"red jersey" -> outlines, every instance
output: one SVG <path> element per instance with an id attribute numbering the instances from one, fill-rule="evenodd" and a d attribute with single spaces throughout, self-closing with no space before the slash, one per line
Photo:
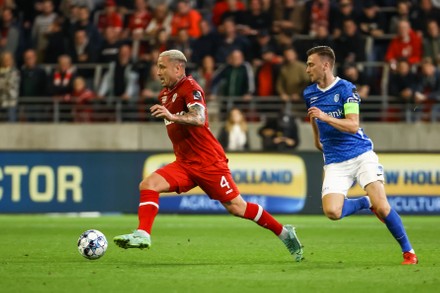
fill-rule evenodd
<path id="1" fill-rule="evenodd" d="M 209 126 L 204 92 L 197 82 L 190 76 L 188 76 L 179 81 L 172 89 L 164 88 L 159 95 L 159 100 L 161 104 L 167 108 L 170 113 L 177 115 L 181 115 L 188 112 L 188 107 L 197 103 L 204 108 L 206 120 L 204 126 L 197 126 L 187 125 L 171 122 L 165 119 L 165 123 L 169 137 L 173 145 L 174 152 L 176 156 L 176 160 L 179 162 L 193 165 L 194 164 L 201 166 L 208 166 L 220 161 L 227 161 L 226 156 L 222 147 L 210 130 Z"/>

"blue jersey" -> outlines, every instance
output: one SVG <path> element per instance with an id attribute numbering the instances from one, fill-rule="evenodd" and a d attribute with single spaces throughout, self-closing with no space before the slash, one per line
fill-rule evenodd
<path id="1" fill-rule="evenodd" d="M 320 120 L 316 119 L 320 137 L 320 141 L 323 147 L 324 159 L 325 164 L 341 162 L 354 158 L 364 153 L 373 149 L 373 143 L 361 128 L 354 134 L 343 132 Z M 315 84 L 308 86 L 304 91 L 304 98 L 308 108 L 315 106 L 328 115 L 335 118 L 342 119 L 345 117 L 344 112 L 344 104 L 349 103 L 360 103 L 360 98 L 354 85 L 350 82 L 336 76 L 336 80 L 326 89 L 321 89 Z"/>

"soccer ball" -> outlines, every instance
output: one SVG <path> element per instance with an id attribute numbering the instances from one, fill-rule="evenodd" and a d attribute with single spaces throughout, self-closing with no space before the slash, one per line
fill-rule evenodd
<path id="1" fill-rule="evenodd" d="M 80 235 L 77 243 L 79 252 L 82 256 L 90 260 L 94 260 L 98 259 L 104 255 L 108 247 L 108 243 L 104 234 L 98 230 L 92 229 L 86 231 Z"/>

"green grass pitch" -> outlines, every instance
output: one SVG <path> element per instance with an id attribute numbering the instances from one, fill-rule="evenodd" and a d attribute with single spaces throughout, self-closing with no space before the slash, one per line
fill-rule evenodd
<path id="1" fill-rule="evenodd" d="M 111 242 L 114 235 L 130 232 L 137 224 L 136 216 L 106 216 L 95 218 L 1 215 L 0 220 L 0 292 L 205 292 L 403 292 L 440 292 L 440 217 L 428 216 L 424 217 L 406 216 L 403 220 L 421 263 L 416 266 L 402 266 L 400 249 L 383 224 L 373 216 L 353 216 L 338 222 L 331 222 L 323 216 L 276 216 L 281 222 L 295 224 L 299 236 L 305 247 L 305 260 L 301 263 L 294 262 L 280 241 L 270 232 L 259 227 L 252 222 L 225 215 L 219 216 L 186 216 L 158 215 L 153 232 L 153 246 L 150 250 L 120 249 Z M 109 247 L 104 257 L 95 261 L 89 261 L 78 254 L 76 242 L 81 232 L 91 228 L 99 229 L 108 237 Z"/>

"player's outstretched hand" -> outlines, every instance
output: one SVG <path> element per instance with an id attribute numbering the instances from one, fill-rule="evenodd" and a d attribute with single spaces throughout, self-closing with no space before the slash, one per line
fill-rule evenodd
<path id="1" fill-rule="evenodd" d="M 172 121 L 172 119 L 174 115 L 169 112 L 167 108 L 161 105 L 156 104 L 149 108 L 151 112 L 153 117 L 161 118 L 166 119 L 170 121 Z"/>

